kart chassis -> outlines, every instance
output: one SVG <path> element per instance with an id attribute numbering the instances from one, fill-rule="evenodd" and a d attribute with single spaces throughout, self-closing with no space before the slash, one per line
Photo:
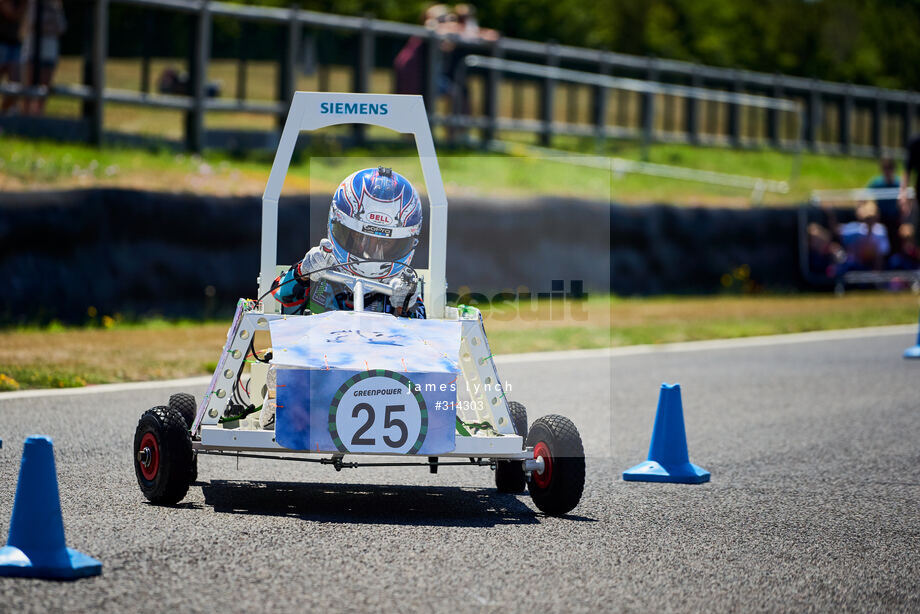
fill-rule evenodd
<path id="1" fill-rule="evenodd" d="M 523 437 L 515 433 L 508 406 L 478 310 L 461 310 L 446 306 L 446 243 L 447 201 L 422 96 L 296 92 L 292 101 L 262 200 L 262 222 L 259 296 L 267 295 L 278 272 L 288 268 L 277 263 L 278 202 L 299 133 L 331 126 L 356 123 L 379 126 L 414 136 L 429 200 L 429 269 L 419 271 L 422 295 L 429 318 L 460 321 L 461 327 L 460 366 L 471 400 L 466 419 L 492 424 L 495 433 L 456 437 L 455 450 L 437 456 L 466 458 L 474 464 L 492 464 L 499 460 L 522 460 L 525 472 L 542 470 L 542 459 L 524 447 Z M 264 302 L 240 300 L 226 342 L 207 390 L 199 405 L 191 431 L 193 449 L 201 453 L 255 453 L 259 455 L 284 453 L 288 459 L 309 460 L 299 457 L 318 453 L 284 448 L 275 441 L 275 431 L 241 423 L 237 428 L 227 428 L 220 420 L 232 389 L 246 365 L 246 358 L 253 336 L 258 332 L 269 332 L 269 322 L 280 318 L 309 317 L 282 314 L 278 303 L 270 299 Z M 355 313 L 363 311 L 363 290 L 388 292 L 390 286 L 329 271 L 327 279 L 349 284 L 356 298 Z M 250 390 L 261 390 L 266 383 L 267 366 L 255 362 L 251 367 Z M 351 109 L 365 108 L 369 105 L 389 110 L 386 114 L 328 113 L 322 109 L 336 108 L 339 103 Z M 342 462 L 340 454 L 315 461 L 334 465 L 337 469 L 358 464 Z M 354 454 L 388 455 L 384 452 L 348 452 Z M 427 464 L 437 462 L 432 456 Z"/>

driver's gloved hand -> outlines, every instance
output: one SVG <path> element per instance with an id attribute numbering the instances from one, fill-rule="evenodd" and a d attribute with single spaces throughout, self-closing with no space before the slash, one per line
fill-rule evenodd
<path id="1" fill-rule="evenodd" d="M 392 306 L 396 309 L 403 309 L 407 310 L 412 308 L 418 300 L 418 285 L 415 279 L 406 270 L 400 275 L 394 277 L 389 283 L 393 289 L 393 293 L 389 300 Z"/>
<path id="2" fill-rule="evenodd" d="M 328 238 L 323 238 L 318 246 L 310 249 L 305 255 L 299 266 L 299 273 L 300 277 L 304 277 L 309 276 L 310 280 L 317 283 L 322 277 L 322 272 L 313 272 L 334 265 L 336 262 L 332 254 L 332 243 Z"/>

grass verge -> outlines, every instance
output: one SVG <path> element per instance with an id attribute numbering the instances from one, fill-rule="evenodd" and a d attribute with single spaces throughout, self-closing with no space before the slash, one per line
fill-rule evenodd
<path id="1" fill-rule="evenodd" d="M 170 151 L 112 147 L 99 150 L 90 146 L 8 137 L 0 138 L 0 192 L 101 187 L 117 187 L 155 191 L 238 196 L 262 194 L 270 170 L 271 154 L 257 151 L 241 157 L 213 150 L 197 157 Z M 467 151 L 440 152 L 439 163 L 448 196 L 505 197 L 515 198 L 563 196 L 624 203 L 663 203 L 705 206 L 750 206 L 750 190 L 643 175 L 616 175 L 607 170 L 571 165 L 562 157 L 540 159 Z M 340 150 L 336 145 L 310 152 L 292 163 L 285 184 L 285 195 L 334 191 L 341 180 L 356 169 L 381 165 L 394 167 L 421 188 L 424 184 L 417 156 L 408 148 Z M 674 166 L 789 181 L 794 161 L 791 154 L 765 150 L 743 151 L 682 145 L 661 144 L 650 147 L 649 161 Z M 797 176 L 788 195 L 765 194 L 764 205 L 795 205 L 807 200 L 812 190 L 863 187 L 876 173 L 876 164 L 870 160 L 803 154 Z M 632 143 L 622 143 L 610 153 L 623 158 L 640 159 L 640 149 Z"/>
<path id="2" fill-rule="evenodd" d="M 866 292 L 837 297 L 828 295 L 625 298 L 607 297 L 593 298 L 578 306 L 579 311 L 559 310 L 557 303 L 543 302 L 484 311 L 490 346 L 495 354 L 591 348 L 763 335 L 917 322 L 918 298 L 912 295 Z M 228 322 L 167 322 L 156 320 L 138 323 L 114 323 L 107 327 L 20 329 L 0 330 L 0 390 L 77 386 L 108 382 L 133 381 L 203 375 L 212 371 L 226 336 Z"/>

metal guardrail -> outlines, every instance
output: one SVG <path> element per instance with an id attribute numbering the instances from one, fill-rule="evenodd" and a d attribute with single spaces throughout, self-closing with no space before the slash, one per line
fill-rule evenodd
<path id="1" fill-rule="evenodd" d="M 839 151 L 861 155 L 878 155 L 901 147 L 913 129 L 920 93 L 842 84 L 811 79 L 699 65 L 681 61 L 636 56 L 569 46 L 507 38 L 488 43 L 438 35 L 421 26 L 366 18 L 324 14 L 307 10 L 249 6 L 208 0 L 70 0 L 67 7 L 83 5 L 89 8 L 91 18 L 84 49 L 84 83 L 52 89 L 54 95 L 72 95 L 84 100 L 83 117 L 89 122 L 92 141 L 101 142 L 105 102 L 113 101 L 180 109 L 186 111 L 186 147 L 198 151 L 204 144 L 204 115 L 205 111 L 243 110 L 283 115 L 295 87 L 297 55 L 307 29 L 324 29 L 358 34 L 351 91 L 370 92 L 370 75 L 376 63 L 375 42 L 376 37 L 421 37 L 427 40 L 428 69 L 424 77 L 427 108 L 434 109 L 440 41 L 444 38 L 452 38 L 461 50 L 500 59 L 537 61 L 551 67 L 569 66 L 589 69 L 599 77 L 622 71 L 647 82 L 669 82 L 670 92 L 683 98 L 682 116 L 686 125 L 686 141 L 698 142 L 699 98 L 687 94 L 695 88 L 724 88 L 737 95 L 766 94 L 773 98 L 800 98 L 807 120 L 802 128 L 804 141 L 813 149 Z M 132 95 L 123 91 L 106 91 L 104 67 L 108 51 L 109 5 L 118 4 L 187 14 L 193 21 L 193 41 L 189 58 L 191 92 L 186 102 L 164 99 L 157 94 Z M 274 24 L 283 27 L 277 100 L 252 102 L 242 99 L 234 103 L 207 101 L 205 94 L 205 75 L 211 48 L 211 24 L 214 16 Z M 489 68 L 487 122 L 456 117 L 434 118 L 443 124 L 482 126 L 487 130 L 515 129 L 540 133 L 542 145 L 550 146 L 553 132 L 546 130 L 546 121 L 498 118 L 498 91 L 504 83 L 500 71 Z M 728 142 L 737 145 L 745 143 L 742 117 L 737 104 L 728 104 L 726 133 Z M 777 147 L 784 146 L 778 114 L 781 110 L 768 107 L 766 118 L 751 120 L 765 124 L 766 142 Z M 541 94 L 542 117 L 552 116 L 555 83 L 551 79 L 544 84 Z M 640 127 L 654 120 L 654 96 L 648 89 L 643 93 Z M 859 125 L 855 118 L 858 110 L 868 111 L 871 117 L 867 143 L 854 138 Z M 635 135 L 638 130 L 608 126 L 605 135 Z M 900 118 L 899 135 L 891 137 L 894 115 Z M 825 108 L 836 108 L 836 122 L 828 122 Z M 143 74 L 149 75 L 149 58 L 145 59 Z M 355 132 L 356 138 L 364 135 L 360 127 Z"/>
<path id="2" fill-rule="evenodd" d="M 488 147 L 494 151 L 507 154 L 519 153 L 542 159 L 592 168 L 608 170 L 616 176 L 628 174 L 639 174 L 670 179 L 689 181 L 740 189 L 750 190 L 752 202 L 756 204 L 760 203 L 765 192 L 784 194 L 789 193 L 789 186 L 787 182 L 719 172 L 612 157 L 575 153 L 567 151 L 493 140 Z"/>
<path id="3" fill-rule="evenodd" d="M 851 271 L 844 274 L 843 278 L 845 285 L 870 284 L 888 283 L 897 281 L 910 282 L 912 289 L 920 289 L 920 270 L 882 270 L 880 271 Z"/>
<path id="4" fill-rule="evenodd" d="M 534 127 L 541 133 L 543 144 L 549 143 L 554 133 L 595 136 L 601 139 L 612 135 L 607 120 L 608 90 L 623 90 L 642 94 L 645 106 L 641 128 L 637 131 L 645 145 L 666 135 L 654 127 L 654 95 L 681 96 L 688 100 L 730 104 L 735 111 L 743 107 L 766 109 L 771 111 L 793 113 L 797 121 L 795 128 L 796 138 L 789 140 L 795 149 L 799 149 L 807 120 L 800 102 L 787 99 L 664 83 L 612 76 L 475 55 L 470 55 L 458 64 L 454 82 L 466 85 L 469 69 L 484 69 L 494 73 L 531 77 L 541 80 L 544 90 L 550 90 L 557 81 L 591 86 L 594 90 L 594 122 L 592 126 L 556 122 L 548 99 L 543 102 L 540 125 Z M 484 138 L 492 141 L 503 119 L 490 112 L 484 125 Z M 453 109 L 463 111 L 466 107 L 463 98 L 466 87 L 454 87 Z M 484 109 L 495 109 L 498 102 L 492 99 L 496 90 L 488 87 L 485 91 Z M 688 127 L 693 134 L 699 134 L 699 127 L 695 121 Z M 623 136 L 624 127 L 614 127 L 613 136 Z"/>
<path id="5" fill-rule="evenodd" d="M 194 101 L 187 96 L 164 94 L 151 94 L 130 90 L 106 88 L 102 97 L 103 101 L 156 108 L 189 111 L 194 110 Z M 48 87 L 25 87 L 16 84 L 4 83 L 0 85 L 0 94 L 9 94 L 26 97 L 45 97 L 51 95 L 87 101 L 95 100 L 95 93 L 92 87 L 71 84 L 55 85 Z M 204 101 L 204 108 L 209 111 L 240 112 L 270 114 L 281 116 L 287 112 L 288 104 L 272 101 L 225 99 L 211 98 Z"/>
<path id="6" fill-rule="evenodd" d="M 892 188 L 863 188 L 832 190 L 816 190 L 812 191 L 810 200 L 812 204 L 817 205 L 824 203 L 858 202 L 872 200 L 893 200 L 899 198 L 901 191 L 900 187 Z M 914 200 L 916 195 L 913 187 L 908 186 L 905 190 L 905 194 L 908 199 Z"/>
<path id="7" fill-rule="evenodd" d="M 790 100 L 710 89 L 603 75 L 550 66 L 546 66 L 474 55 L 470 55 L 463 59 L 466 67 L 498 70 L 502 72 L 588 85 L 612 89 L 619 89 L 645 93 L 679 96 L 715 102 L 738 104 L 754 107 L 800 112 L 802 105 Z"/>

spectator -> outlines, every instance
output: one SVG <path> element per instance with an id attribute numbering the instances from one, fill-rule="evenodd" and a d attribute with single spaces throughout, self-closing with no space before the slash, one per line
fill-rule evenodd
<path id="1" fill-rule="evenodd" d="M 424 82 L 426 57 L 425 50 L 426 38 L 413 35 L 407 42 L 397 55 L 394 61 L 394 68 L 396 80 L 396 94 L 422 94 L 425 86 Z M 446 4 L 432 4 L 424 11 L 421 19 L 422 23 L 428 30 L 441 34 L 446 34 L 456 29 L 452 25 L 451 14 Z M 441 46 L 442 53 L 451 51 L 454 45 L 449 41 L 442 41 Z"/>
<path id="2" fill-rule="evenodd" d="M 444 71 L 440 78 L 445 93 L 455 97 L 451 102 L 459 102 L 459 109 L 456 104 L 452 104 L 453 113 L 470 114 L 469 95 L 469 89 L 466 83 L 454 83 L 459 65 L 469 53 L 469 47 L 453 47 L 443 63 Z M 499 39 L 499 33 L 495 30 L 480 27 L 476 18 L 476 10 L 471 4 L 458 4 L 454 7 L 453 16 L 455 23 L 455 30 L 462 42 L 467 44 L 490 43 Z"/>
<path id="3" fill-rule="evenodd" d="M 457 4 L 454 9 L 459 27 L 460 35 L 467 40 L 477 40 L 491 42 L 498 40 L 499 34 L 497 30 L 480 27 L 477 20 L 475 7 L 469 4 Z"/>
<path id="4" fill-rule="evenodd" d="M 475 8 L 467 4 L 459 4 L 452 10 L 445 4 L 435 4 L 428 7 L 422 17 L 423 24 L 430 30 L 442 36 L 455 35 L 440 41 L 438 65 L 431 67 L 435 76 L 435 89 L 434 96 L 438 98 L 459 96 L 461 108 L 454 111 L 469 113 L 467 85 L 454 83 L 458 66 L 467 53 L 458 49 L 457 40 L 466 43 L 472 43 L 497 40 L 499 35 L 495 30 L 480 28 L 475 18 Z M 426 59 L 425 46 L 426 42 L 423 37 L 411 37 L 394 60 L 394 69 L 396 76 L 396 92 L 402 94 L 418 94 L 424 92 L 425 65 Z"/>
<path id="5" fill-rule="evenodd" d="M 911 185 L 910 178 L 912 173 L 916 173 L 916 182 L 914 186 L 915 199 L 920 196 L 920 133 L 909 139 L 906 145 L 906 160 L 902 179 L 900 183 L 899 204 L 901 208 L 902 219 L 909 220 L 912 209 L 912 205 L 907 193 L 907 188 Z"/>
<path id="6" fill-rule="evenodd" d="M 879 221 L 879 214 L 876 202 L 866 201 L 857 206 L 856 213 L 856 221 L 845 224 L 839 227 L 838 232 L 847 255 L 846 268 L 850 270 L 878 270 L 882 268 L 885 258 L 890 252 L 890 246 L 888 234 L 885 228 Z"/>
<path id="7" fill-rule="evenodd" d="M 809 271 L 824 275 L 829 278 L 835 278 L 837 271 L 837 266 L 846 261 L 846 255 L 840 245 L 835 241 L 830 231 L 817 223 L 810 223 L 807 227 L 809 262 Z"/>
<path id="8" fill-rule="evenodd" d="M 907 223 L 903 223 L 898 230 L 899 238 L 899 249 L 889 258 L 889 268 L 899 270 L 915 270 L 920 268 L 920 250 L 917 246 L 915 228 L 913 224 Z"/>
<path id="9" fill-rule="evenodd" d="M 22 43 L 22 32 L 27 6 L 27 0 L 0 0 L 0 82 L 6 77 L 9 83 L 16 84 L 20 83 L 21 77 L 20 70 Z M 0 106 L 0 113 L 5 114 L 10 112 L 16 104 L 18 97 L 11 95 L 5 95 Z"/>
<path id="10" fill-rule="evenodd" d="M 897 197 L 893 198 L 876 199 L 881 223 L 885 226 L 892 243 L 892 252 L 897 252 L 897 237 L 898 229 L 902 221 L 902 214 Z M 880 162 L 881 174 L 872 179 L 867 186 L 870 189 L 891 189 L 900 187 L 900 183 L 896 174 L 896 166 L 892 158 L 883 158 Z"/>
<path id="11" fill-rule="evenodd" d="M 23 45 L 24 82 L 30 85 L 50 86 L 59 60 L 59 40 L 67 26 L 62 0 L 30 0 L 29 6 L 25 41 Z M 41 115 L 44 111 L 47 97 L 31 97 L 24 100 L 24 113 L 30 115 Z M 38 45 L 34 44 L 36 29 L 36 17 L 40 14 L 41 21 L 39 25 L 40 35 Z M 38 53 L 38 78 L 36 83 L 35 53 Z"/>

